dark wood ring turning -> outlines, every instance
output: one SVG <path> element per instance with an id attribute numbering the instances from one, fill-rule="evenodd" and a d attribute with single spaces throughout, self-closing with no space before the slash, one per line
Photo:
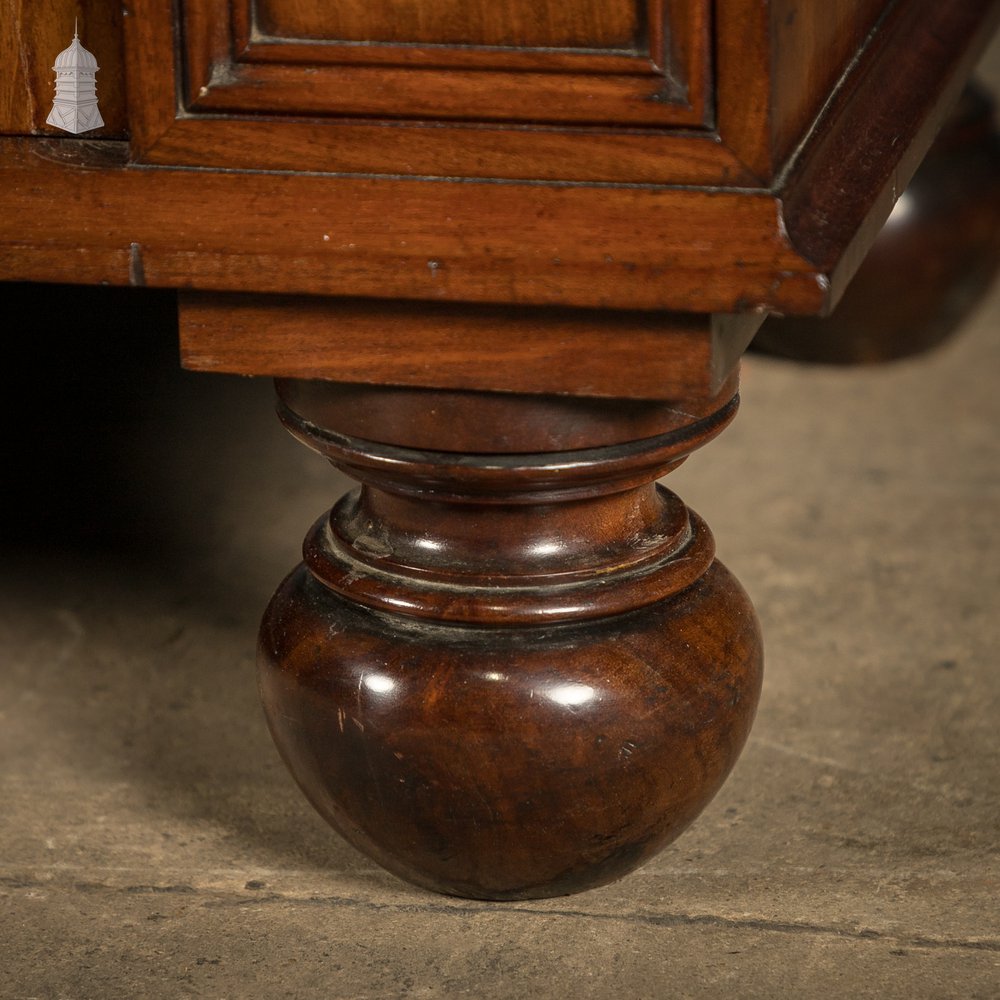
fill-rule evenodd
<path id="1" fill-rule="evenodd" d="M 669 426 L 661 434 L 630 441 L 605 425 L 601 447 L 490 455 L 424 450 L 358 439 L 315 421 L 344 412 L 338 386 L 279 384 L 281 418 L 294 434 L 363 483 L 317 522 L 304 543 L 304 561 L 282 584 L 264 616 L 259 643 L 260 684 L 267 717 L 278 748 L 311 802 L 354 845 L 403 878 L 440 891 L 481 898 L 511 899 L 572 893 L 619 877 L 646 860 L 690 823 L 721 785 L 749 733 L 761 685 L 762 653 L 757 619 L 743 589 L 714 557 L 714 542 L 706 524 L 656 479 L 725 427 L 737 407 L 734 378 L 716 399 L 662 411 Z M 544 423 L 552 407 L 511 396 L 489 401 L 490 413 L 534 412 Z M 451 398 L 449 413 L 466 406 L 469 421 L 482 409 L 480 398 Z M 439 419 L 429 406 L 419 438 L 434 438 Z"/>

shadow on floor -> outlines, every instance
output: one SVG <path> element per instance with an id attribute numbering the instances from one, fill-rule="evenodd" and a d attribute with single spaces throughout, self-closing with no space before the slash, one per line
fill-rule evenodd
<path id="1" fill-rule="evenodd" d="M 269 381 L 189 374 L 178 367 L 176 297 L 167 291 L 9 284 L 0 286 L 5 314 L 24 317 L 6 347 L 11 390 L 5 397 L 4 467 L 9 470 L 0 542 L 5 555 L 5 616 L 25 644 L 34 644 L 26 684 L 41 694 L 19 721 L 29 731 L 53 733 L 46 746 L 55 769 L 68 765 L 85 774 L 134 785 L 169 837 L 180 827 L 208 825 L 238 853 L 273 866 L 347 868 L 359 862 L 353 851 L 311 814 L 271 746 L 257 700 L 253 661 L 257 622 L 271 591 L 298 557 L 299 540 L 313 518 L 342 486 L 322 462 L 296 446 L 274 421 Z"/>

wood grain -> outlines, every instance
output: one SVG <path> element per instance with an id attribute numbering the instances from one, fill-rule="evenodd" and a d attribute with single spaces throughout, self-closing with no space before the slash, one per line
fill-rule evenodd
<path id="1" fill-rule="evenodd" d="M 718 392 L 764 318 L 759 312 L 735 317 L 651 313 L 479 308 L 340 300 L 305 300 L 266 296 L 227 296 L 183 293 L 178 301 L 182 363 L 189 369 L 301 378 L 448 388 L 480 388 L 523 393 L 570 393 L 588 396 L 671 399 Z"/>
<path id="2" fill-rule="evenodd" d="M 884 0 L 778 0 L 764 5 L 753 0 L 722 0 L 717 4 L 718 86 L 718 129 L 727 142 L 759 177 L 768 181 L 775 177 L 798 141 L 804 137 L 835 85 L 861 50 L 868 35 L 888 5 Z"/>
<path id="3" fill-rule="evenodd" d="M 665 434 L 575 452 L 554 439 L 552 452 L 494 455 L 414 450 L 346 437 L 339 422 L 317 425 L 318 410 L 342 414 L 344 406 L 320 404 L 342 392 L 338 384 L 312 386 L 307 413 L 297 413 L 298 398 L 281 385 L 282 418 L 296 435 L 364 484 L 318 521 L 304 544 L 305 561 L 281 585 L 262 621 L 257 657 L 266 715 L 281 754 L 313 804 L 351 843 L 400 876 L 435 890 L 474 897 L 508 899 L 560 895 L 601 884 L 629 872 L 680 833 L 719 788 L 746 739 L 759 695 L 762 666 L 759 628 L 746 594 L 717 561 L 709 528 L 674 495 L 651 482 L 724 429 L 735 409 L 732 396 L 720 396 L 713 409 L 678 407 Z M 500 402 L 502 424 L 531 425 L 548 419 L 546 409 L 512 396 Z M 450 442 L 451 426 L 430 409 L 417 416 L 423 434 Z M 467 424 L 482 414 L 471 393 L 449 415 Z M 600 408 L 606 422 L 621 431 L 631 424 Z"/>
<path id="4" fill-rule="evenodd" d="M 708 104 L 707 17 L 701 3 L 693 13 L 686 8 L 664 25 L 664 8 L 657 3 L 640 19 L 636 6 L 587 3 L 583 7 L 527 5 L 458 6 L 462 16 L 448 17 L 452 5 L 400 4 L 415 15 L 395 23 L 392 6 L 277 4 L 281 12 L 310 12 L 308 37 L 296 37 L 297 16 L 284 27 L 291 37 L 264 33 L 251 21 L 245 5 L 234 4 L 231 21 L 224 6 L 207 0 L 188 0 L 179 27 L 184 46 L 186 104 L 189 111 L 342 117 L 357 116 L 488 122 L 661 125 L 704 125 Z M 541 33 L 538 44 L 455 44 L 455 37 L 487 12 L 489 25 L 522 33 L 535 27 L 575 24 L 586 38 L 601 24 L 606 29 L 625 19 L 628 38 L 584 48 L 556 47 L 555 35 Z M 153 88 L 163 100 L 175 90 L 169 83 L 176 57 L 165 11 L 139 1 L 135 7 L 131 30 L 156 55 L 142 64 L 141 72 L 160 81 Z M 366 25 L 362 41 L 345 41 L 339 31 L 340 23 Z"/>
<path id="5" fill-rule="evenodd" d="M 683 597 L 598 623 L 544 628 L 417 629 L 397 616 L 374 616 L 341 600 L 299 566 L 280 587 L 267 611 L 258 646 L 261 694 L 273 738 L 301 789 L 323 817 L 355 847 L 401 878 L 436 891 L 467 897 L 509 900 L 564 895 L 614 881 L 644 863 L 687 828 L 719 789 L 745 744 L 756 709 L 762 674 L 761 640 L 747 595 L 721 564 L 716 563 Z M 558 700 L 587 699 L 587 704 L 563 705 Z"/>
<path id="6" fill-rule="evenodd" d="M 754 348 L 812 363 L 858 364 L 879 362 L 925 352 L 957 331 L 991 288 L 1000 267 L 1000 133 L 996 128 L 994 104 L 985 92 L 970 86 L 909 184 L 830 317 L 771 318 L 755 337 Z"/>
<path id="7" fill-rule="evenodd" d="M 493 72 L 487 82 L 481 69 L 428 70 L 421 67 L 318 66 L 305 75 L 301 67 L 266 63 L 234 64 L 227 78 L 190 97 L 188 107 L 193 113 L 220 112 L 342 117 L 375 117 L 517 123 L 535 125 L 555 124 L 647 126 L 694 124 L 686 107 L 673 100 L 669 80 L 649 71 L 649 65 L 636 67 L 642 72 L 615 74 L 520 72 Z"/>
<path id="8" fill-rule="evenodd" d="M 126 20 L 133 160 L 164 165 L 216 166 L 220 168 L 368 173 L 462 177 L 472 176 L 628 183 L 753 183 L 753 178 L 733 154 L 708 133 L 682 137 L 636 129 L 511 127 L 474 122 L 332 119 L 323 120 L 268 116 L 228 118 L 213 111 L 209 122 L 187 112 L 178 120 L 175 94 L 187 88 L 191 102 L 214 101 L 229 91 L 230 45 L 244 46 L 239 25 L 232 30 L 219 5 L 201 3 L 186 8 L 185 58 L 187 80 L 175 74 L 172 15 L 168 6 L 139 0 Z M 697 11 L 677 20 L 682 35 L 674 40 L 681 76 L 670 80 L 687 120 L 701 120 L 707 99 L 708 25 Z M 256 44 L 244 54 L 250 61 L 237 67 L 244 75 L 258 72 L 251 60 L 265 57 L 269 45 Z M 301 65 L 301 90 L 308 94 L 321 65 Z M 567 76 L 551 73 L 547 83 L 561 98 Z M 278 68 L 287 76 L 296 58 L 287 52 L 280 59 L 293 61 Z M 450 76 L 438 74 L 438 83 L 447 90 Z M 489 84 L 488 75 L 478 74 L 479 85 Z M 518 113 L 525 113 L 525 101 L 518 101 Z"/>
<path id="9" fill-rule="evenodd" d="M 0 273 L 9 280 L 101 280 L 116 284 L 145 283 L 152 286 L 295 294 L 705 312 L 742 312 L 757 306 L 818 311 L 828 294 L 824 279 L 787 244 L 780 225 L 777 202 L 769 195 L 684 189 L 479 183 L 138 168 L 113 163 L 110 144 L 0 138 Z"/>
<path id="10" fill-rule="evenodd" d="M 259 29 L 266 34 L 289 38 L 311 38 L 365 42 L 391 42 L 520 47 L 574 47 L 596 49 L 631 49 L 639 42 L 646 18 L 639 13 L 650 4 L 624 0 L 511 0 L 501 4 L 488 0 L 388 0 L 375 5 L 365 0 L 341 0 L 336 4 L 315 0 L 258 0 L 256 7 Z"/>
<path id="11" fill-rule="evenodd" d="M 955 105 L 979 55 L 1000 20 L 1000 4 L 927 6 L 912 2 L 895 7 L 884 20 L 856 74 L 836 94 L 811 141 L 788 174 L 783 195 L 785 225 L 794 244 L 828 273 L 835 291 L 831 307 L 850 281 L 950 112 Z"/>
<path id="12" fill-rule="evenodd" d="M 534 127 L 527 129 L 482 124 L 440 123 L 430 127 L 404 122 L 321 122 L 270 118 L 256 121 L 249 129 L 247 119 L 211 118 L 211 127 L 198 117 L 175 120 L 172 114 L 148 117 L 143 123 L 143 145 L 131 144 L 137 161 L 164 166 L 214 167 L 224 169 L 379 174 L 426 177 L 466 177 L 618 184 L 670 184 L 755 187 L 760 183 L 727 148 L 710 135 L 695 133 L 683 136 L 606 128 L 565 129 Z"/>
<path id="13" fill-rule="evenodd" d="M 773 53 L 770 146 L 771 163 L 776 166 L 783 162 L 819 112 L 824 102 L 886 8 L 885 0 L 779 0 L 771 4 L 771 44 Z"/>
<path id="14" fill-rule="evenodd" d="M 275 384 L 282 405 L 316 427 L 336 427 L 341 435 L 415 450 L 475 454 L 514 454 L 591 449 L 665 435 L 688 426 L 694 419 L 709 418 L 733 402 L 738 386 L 738 364 L 716 394 L 707 396 L 698 388 L 664 401 L 545 393 L 520 394 L 475 390 L 430 388 L 337 382 L 335 389 L 327 379 L 279 378 Z"/>
<path id="15" fill-rule="evenodd" d="M 775 190 L 708 187 L 709 161 L 699 182 L 690 176 L 704 151 L 726 149 L 706 136 L 669 136 L 676 158 L 663 161 L 663 184 L 579 184 L 581 174 L 617 169 L 619 181 L 640 175 L 653 159 L 631 158 L 645 138 L 616 130 L 555 132 L 473 126 L 448 131 L 409 124 L 353 123 L 341 130 L 307 122 L 177 118 L 140 68 L 152 55 L 139 31 L 133 38 L 129 95 L 152 111 L 141 119 L 132 152 L 193 166 L 217 160 L 220 169 L 249 164 L 278 173 L 142 168 L 127 164 L 128 151 L 122 145 L 74 140 L 0 139 L 0 274 L 11 279 L 134 282 L 170 287 L 431 301 L 726 313 L 758 309 L 800 314 L 822 313 L 836 301 L 922 155 L 991 32 L 1000 4 L 968 6 L 913 0 L 888 17 Z M 554 183 L 478 181 L 462 172 L 488 171 L 498 162 L 531 176 L 543 160 Z M 344 176 L 361 168 L 373 156 L 396 176 Z M 398 171 L 448 167 L 434 179 L 398 177 Z M 283 155 L 316 175 L 280 171 Z M 413 144 L 420 134 L 432 142 L 427 161 L 416 160 L 424 143 Z"/>

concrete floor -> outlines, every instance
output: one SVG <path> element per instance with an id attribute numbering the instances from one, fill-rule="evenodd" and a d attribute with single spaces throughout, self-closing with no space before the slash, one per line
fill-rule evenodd
<path id="1" fill-rule="evenodd" d="M 731 780 L 691 830 L 644 869 L 613 886 L 565 899 L 504 905 L 440 898 L 400 883 L 349 848 L 313 814 L 276 758 L 258 707 L 252 655 L 257 618 L 312 520 L 344 486 L 335 474 L 277 428 L 267 382 L 178 372 L 164 297 L 92 291 L 70 304 L 53 293 L 7 366 L 28 381 L 61 357 L 28 408 L 12 408 L 4 426 L 24 429 L 8 442 L 8 480 L 0 620 L 0 998 L 437 998 L 1000 997 L 1000 502 L 999 288 L 948 345 L 929 356 L 876 369 L 809 369 L 753 356 L 745 366 L 743 412 L 730 430 L 671 477 L 671 485 L 713 525 L 721 555 L 754 597 L 766 632 L 767 680 L 755 730 Z M 102 313 L 99 337 L 54 336 L 70 308 Z"/>

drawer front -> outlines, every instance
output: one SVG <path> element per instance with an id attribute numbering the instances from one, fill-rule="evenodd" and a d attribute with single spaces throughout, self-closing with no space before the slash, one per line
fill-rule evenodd
<path id="1" fill-rule="evenodd" d="M 101 65 L 95 83 L 105 126 L 84 130 L 86 139 L 129 137 L 132 162 L 162 165 L 329 173 L 766 188 L 810 128 L 846 69 L 878 32 L 888 0 L 591 0 L 336 0 L 125 0 L 58 0 L 45 4 L 8 0 L 8 18 L 0 18 L 0 55 L 9 72 L 0 81 L 0 132 L 65 135 L 46 121 L 53 103 L 53 61 L 68 44 L 77 18 L 83 42 Z"/>
<path id="2" fill-rule="evenodd" d="M 718 178 L 732 157 L 711 140 L 711 0 L 507 0 L 389 0 L 375 5 L 364 0 L 184 0 L 173 14 L 161 0 L 130 0 L 125 21 L 129 69 L 129 113 L 137 159 L 152 163 L 247 168 L 418 175 L 612 181 L 655 181 Z M 678 129 L 704 137 L 694 156 L 675 139 Z"/>
<path id="3" fill-rule="evenodd" d="M 494 0 L 391 0 L 378 4 L 357 0 L 332 4 L 323 0 L 232 0 L 189 0 L 182 8 L 181 34 L 187 71 L 185 103 L 193 111 L 408 118 L 521 123 L 629 123 L 638 125 L 703 124 L 707 75 L 707 27 L 694 4 L 675 4 L 669 20 L 664 0 L 516 0 L 498 5 Z"/>
<path id="4" fill-rule="evenodd" d="M 662 11 L 650 9 L 656 5 L 630 0 L 563 0 L 559 2 L 470 0 L 385 0 L 377 5 L 361 0 L 343 0 L 337 3 L 293 0 L 258 0 L 252 13 L 258 34 L 289 39 L 308 39 L 335 43 L 425 45 L 526 49 L 640 50 L 648 41 L 651 18 L 659 17 Z"/>

